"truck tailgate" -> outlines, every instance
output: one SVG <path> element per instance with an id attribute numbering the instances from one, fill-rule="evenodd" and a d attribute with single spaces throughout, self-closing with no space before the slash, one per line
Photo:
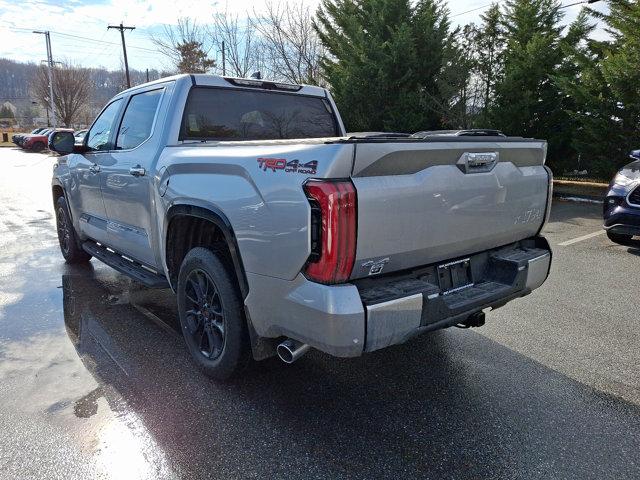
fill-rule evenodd
<path id="1" fill-rule="evenodd" d="M 504 245 L 536 235 L 544 222 L 549 191 L 550 173 L 544 166 L 546 141 L 490 137 L 485 139 L 469 138 L 421 141 L 356 141 L 352 178 L 358 196 L 358 233 L 356 258 L 352 278 L 362 278 L 373 274 L 386 273 L 448 260 Z"/>

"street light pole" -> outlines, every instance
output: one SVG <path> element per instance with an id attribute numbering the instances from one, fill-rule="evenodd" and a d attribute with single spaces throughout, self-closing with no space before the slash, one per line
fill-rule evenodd
<path id="1" fill-rule="evenodd" d="M 48 74 L 49 88 L 49 101 L 51 113 L 50 117 L 54 127 L 58 127 L 57 126 L 54 104 L 53 83 L 53 62 L 51 46 L 50 35 L 50 31 L 33 31 L 33 33 L 45 35 L 47 55 Z"/>

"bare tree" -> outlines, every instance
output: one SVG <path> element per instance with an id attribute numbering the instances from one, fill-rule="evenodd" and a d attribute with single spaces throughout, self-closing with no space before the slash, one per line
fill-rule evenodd
<path id="1" fill-rule="evenodd" d="M 261 67 L 261 44 L 260 39 L 256 37 L 253 19 L 248 14 L 243 25 L 238 16 L 225 11 L 214 15 L 211 33 L 216 49 L 221 53 L 224 47 L 225 57 L 224 73 L 218 61 L 218 71 L 225 74 L 238 77 L 247 77 Z"/>
<path id="2" fill-rule="evenodd" d="M 268 1 L 266 5 L 266 11 L 262 14 L 254 13 L 254 22 L 256 30 L 260 34 L 267 74 L 274 79 L 280 79 L 294 83 L 302 83 L 319 84 L 321 80 L 320 59 L 324 53 L 322 44 L 315 31 L 311 20 L 314 14 L 311 7 L 304 2 L 291 1 L 279 3 Z"/>
<path id="3" fill-rule="evenodd" d="M 205 73 L 215 66 L 215 61 L 209 58 L 209 53 L 212 46 L 207 30 L 188 18 L 179 18 L 176 26 L 168 25 L 164 26 L 164 37 L 152 37 L 152 41 L 158 48 L 161 53 L 168 57 L 177 71 L 181 73 Z"/>
<path id="4" fill-rule="evenodd" d="M 72 126 L 77 122 L 82 111 L 88 103 L 92 90 L 89 72 L 87 69 L 75 67 L 69 63 L 63 63 L 62 66 L 56 66 L 53 70 L 53 85 L 55 113 L 57 117 L 64 126 Z M 32 82 L 31 87 L 33 94 L 45 108 L 50 109 L 49 88 L 49 78 L 46 66 L 41 66 Z"/>

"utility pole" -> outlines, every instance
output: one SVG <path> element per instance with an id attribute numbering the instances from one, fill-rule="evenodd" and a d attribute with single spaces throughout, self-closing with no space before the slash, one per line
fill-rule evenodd
<path id="1" fill-rule="evenodd" d="M 51 113 L 50 117 L 54 127 L 57 127 L 54 105 L 53 86 L 53 63 L 50 36 L 50 31 L 33 31 L 33 33 L 45 35 L 47 55 L 48 74 L 49 88 L 49 102 Z M 49 120 L 47 123 L 49 124 Z"/>
<path id="2" fill-rule="evenodd" d="M 127 86 L 129 89 L 131 86 L 129 71 L 126 47 L 124 34 L 124 30 L 133 30 L 136 28 L 134 27 L 123 26 L 122 22 L 117 26 L 113 26 L 109 25 L 107 29 L 116 29 L 120 31 L 121 35 L 123 50 L 125 67 Z"/>
<path id="3" fill-rule="evenodd" d="M 226 58 L 225 43 L 226 42 L 222 41 L 222 70 L 223 76 L 226 76 Z"/>
<path id="4" fill-rule="evenodd" d="M 146 72 L 146 81 L 148 84 L 149 80 L 149 70 L 147 67 Z"/>

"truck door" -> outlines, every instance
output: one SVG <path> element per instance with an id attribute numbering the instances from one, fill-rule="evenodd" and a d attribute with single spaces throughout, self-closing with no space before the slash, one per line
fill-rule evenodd
<path id="1" fill-rule="evenodd" d="M 108 242 L 107 225 L 107 216 L 100 186 L 100 172 L 112 162 L 109 152 L 111 148 L 114 129 L 122 103 L 122 99 L 117 99 L 108 105 L 97 118 L 87 134 L 87 152 L 71 155 L 69 167 L 75 179 L 76 188 L 67 193 L 71 196 L 70 201 L 74 215 L 79 219 L 78 225 L 81 233 L 101 243 Z"/>
<path id="2" fill-rule="evenodd" d="M 102 191 L 108 222 L 107 228 L 110 236 L 109 245 L 123 254 L 151 267 L 157 267 L 152 238 L 154 231 L 152 222 L 154 205 L 154 200 L 151 189 L 153 180 L 152 168 L 160 148 L 159 143 L 160 129 L 155 126 L 165 87 L 156 88 L 132 95 L 128 100 L 115 139 L 114 149 L 109 152 L 110 160 L 100 174 Z"/>

